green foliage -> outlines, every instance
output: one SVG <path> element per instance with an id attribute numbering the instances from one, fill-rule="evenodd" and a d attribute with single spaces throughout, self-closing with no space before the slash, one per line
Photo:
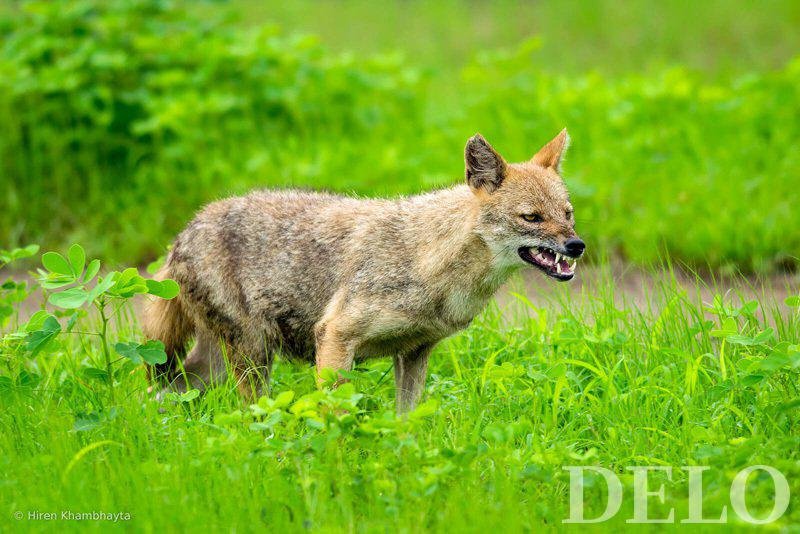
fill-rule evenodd
<path id="1" fill-rule="evenodd" d="M 218 17 L 193 15 L 172 3 L 159 0 L 80 0 L 67 2 L 27 1 L 0 23 L 0 158 L 3 176 L 10 177 L 8 205 L 2 212 L 2 226 L 21 234 L 48 238 L 48 232 L 80 219 L 86 223 L 79 229 L 91 236 L 100 235 L 111 219 L 141 222 L 116 231 L 111 242 L 131 257 L 158 250 L 156 242 L 142 241 L 142 226 L 178 227 L 203 199 L 232 186 L 238 173 L 250 174 L 276 166 L 275 155 L 269 148 L 278 145 L 299 147 L 322 135 L 346 138 L 366 134 L 376 125 L 398 115 L 413 112 L 404 90 L 413 79 L 389 60 L 359 61 L 327 55 L 311 37 L 284 37 L 272 26 L 245 32 Z M 66 201 L 81 198 L 69 213 L 61 208 Z"/>
<path id="2" fill-rule="evenodd" d="M 25 350 L 30 353 L 30 357 L 35 357 L 38 353 L 49 345 L 61 331 L 61 325 L 56 317 L 44 311 L 40 311 L 32 316 L 25 328 L 27 335 L 25 339 Z"/>
<path id="3" fill-rule="evenodd" d="M 19 304 L 27 299 L 30 293 L 30 289 L 26 281 L 18 282 L 11 278 L 7 278 L 0 286 L 0 328 L 4 328 L 14 315 Z M 4 250 L 0 249 L 0 270 L 11 263 L 35 255 L 39 249 L 38 245 L 30 245 L 25 247 L 8 250 Z"/>
<path id="4" fill-rule="evenodd" d="M 0 268 L 4 267 L 8 264 L 18 260 L 26 258 L 35 255 L 39 249 L 39 245 L 30 245 L 23 248 L 18 248 L 11 250 L 0 250 Z"/>
<path id="5" fill-rule="evenodd" d="M 800 88 L 800 58 L 774 73 L 709 82 L 700 75 L 681 68 L 668 69 L 655 76 L 632 75 L 609 78 L 596 74 L 570 78 L 540 74 L 532 61 L 536 42 L 508 53 L 480 55 L 463 73 L 476 95 L 468 116 L 483 117 L 482 127 L 490 138 L 501 137 L 517 157 L 523 157 L 532 139 L 568 124 L 575 145 L 568 155 L 567 174 L 577 208 L 576 215 L 580 227 L 600 248 L 615 250 L 636 263 L 648 262 L 666 250 L 674 257 L 713 267 L 734 265 L 744 270 L 766 271 L 797 264 L 794 251 L 800 247 L 800 232 L 785 232 L 785 222 L 792 219 L 799 199 L 793 173 L 800 163 Z"/>
<path id="6" fill-rule="evenodd" d="M 567 514 L 566 465 L 603 465 L 618 472 L 628 495 L 613 527 L 631 516 L 631 478 L 624 473 L 627 465 L 676 465 L 672 481 L 665 480 L 668 503 L 678 519 L 686 517 L 687 479 L 677 465 L 708 465 L 702 501 L 708 516 L 729 504 L 728 489 L 735 473 L 747 465 L 768 464 L 787 475 L 793 495 L 800 491 L 800 390 L 800 318 L 793 295 L 785 303 L 736 297 L 713 287 L 707 303 L 686 295 L 696 289 L 654 279 L 649 299 L 634 306 L 609 278 L 596 281 L 589 296 L 566 292 L 548 308 L 534 305 L 521 297 L 501 315 L 496 307 L 485 312 L 469 329 L 439 345 L 432 356 L 425 402 L 405 418 L 394 415 L 390 361 L 361 362 L 339 389 L 317 389 L 312 368 L 281 361 L 275 368 L 272 395 L 243 403 L 233 377 L 213 390 L 168 393 L 160 403 L 149 389 L 140 364 L 163 361 L 163 345 L 154 341 L 138 342 L 139 328 L 126 314 L 130 293 L 148 288 L 128 269 L 102 278 L 120 281 L 100 295 L 120 305 L 113 328 L 115 365 L 107 369 L 98 335 L 104 324 L 100 313 L 86 314 L 62 326 L 60 312 L 36 311 L 25 326 L 5 335 L 0 364 L 0 460 L 7 481 L 0 486 L 0 501 L 17 508 L 38 509 L 56 501 L 71 509 L 105 508 L 132 512 L 135 529 L 189 530 L 201 523 L 212 529 L 373 530 L 382 528 L 481 531 L 501 525 L 505 531 L 528 531 L 559 523 Z M 748 506 L 760 511 L 771 507 L 772 486 L 753 480 L 747 494 Z M 80 253 L 72 249 L 43 279 L 68 273 L 81 285 Z M 587 512 L 600 513 L 605 503 L 601 486 L 589 481 L 586 490 Z M 792 506 L 775 527 L 788 527 L 800 519 Z M 667 515 L 653 499 L 651 515 Z M 179 505 L 182 514 L 163 514 Z M 108 402 L 111 383 L 117 400 Z M 729 526 L 739 526 L 733 514 Z"/>
<path id="7" fill-rule="evenodd" d="M 72 373 L 89 380 L 97 381 L 107 387 L 111 406 L 116 402 L 115 387 L 119 380 L 119 372 L 126 369 L 117 365 L 120 360 L 113 360 L 109 345 L 110 327 L 128 301 L 138 295 L 149 295 L 156 298 L 171 299 L 178 295 L 179 285 L 172 280 L 155 281 L 143 278 L 134 268 L 110 272 L 99 278 L 100 260 L 93 259 L 87 263 L 84 248 L 74 243 L 65 256 L 57 252 L 45 252 L 41 258 L 43 269 L 38 270 L 38 283 L 47 296 L 47 303 L 62 310 L 52 314 L 45 310 L 35 311 L 20 331 L 6 334 L 0 343 L 0 352 L 11 370 L 18 365 L 21 355 L 31 360 L 41 354 L 55 354 L 60 349 L 59 336 L 71 334 L 98 338 L 103 368 L 95 367 L 91 359 L 84 365 L 72 368 Z M 166 362 L 165 347 L 161 341 L 150 340 L 140 344 L 136 342 L 117 342 L 114 348 L 120 358 L 134 365 L 144 364 L 153 365 Z M 93 307 L 100 324 L 95 331 L 74 331 L 77 324 L 85 322 L 87 315 L 83 307 Z M 29 374 L 29 369 L 17 369 L 18 377 Z M 59 318 L 67 315 L 68 319 L 63 328 Z M 24 257 L 17 250 L 6 256 Z M 28 247 L 27 252 L 35 253 L 36 248 Z M 105 411 L 93 413 L 99 417 Z M 107 404 L 98 400 L 98 405 Z"/>
<path id="8" fill-rule="evenodd" d="M 166 363 L 165 347 L 161 341 L 151 340 L 143 344 L 138 344 L 134 342 L 122 343 L 117 343 L 114 347 L 117 353 L 126 358 L 135 364 L 139 364 L 144 363 L 152 365 Z"/>

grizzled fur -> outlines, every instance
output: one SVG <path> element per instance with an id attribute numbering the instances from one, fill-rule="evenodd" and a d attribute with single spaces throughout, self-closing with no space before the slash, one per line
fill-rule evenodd
<path id="1" fill-rule="evenodd" d="M 243 197 L 222 200 L 206 206 L 177 238 L 160 276 L 176 279 L 182 291 L 174 301 L 152 301 L 144 321 L 147 335 L 164 341 L 170 359 L 155 372 L 174 389 L 185 389 L 184 375 L 195 388 L 226 375 L 225 355 L 240 381 L 250 372 L 267 386 L 274 353 L 315 363 L 318 368 L 349 369 L 354 360 L 382 356 L 394 357 L 399 410 L 411 409 L 422 393 L 429 352 L 437 342 L 467 326 L 512 272 L 525 264 L 516 252 L 520 244 L 543 244 L 555 248 L 574 235 L 573 222 L 564 217 L 572 208 L 557 169 L 567 140 L 565 130 L 530 161 L 509 166 L 479 134 L 472 138 L 466 147 L 467 185 L 396 200 L 374 200 L 299 191 L 257 191 Z M 519 213 L 533 210 L 545 215 L 546 221 L 535 228 L 519 219 Z M 188 356 L 184 349 L 192 337 L 197 341 Z"/>

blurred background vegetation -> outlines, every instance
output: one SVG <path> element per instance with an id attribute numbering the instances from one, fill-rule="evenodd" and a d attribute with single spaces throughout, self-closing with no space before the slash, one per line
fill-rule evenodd
<path id="1" fill-rule="evenodd" d="M 665 255 L 701 268 L 766 272 L 795 268 L 800 247 L 800 31 L 800 4 L 794 0 L 679 2 L 591 2 L 365 1 L 230 1 L 96 0 L 17 2 L 6 0 L 0 7 L 0 239 L 5 248 L 30 242 L 61 248 L 72 241 L 86 244 L 90 254 L 125 263 L 145 262 L 162 254 L 174 236 L 204 202 L 257 187 L 294 186 L 368 195 L 410 194 L 462 181 L 464 140 L 479 130 L 510 160 L 523 160 L 566 125 L 574 140 L 565 168 L 581 233 L 592 251 L 646 264 Z"/>

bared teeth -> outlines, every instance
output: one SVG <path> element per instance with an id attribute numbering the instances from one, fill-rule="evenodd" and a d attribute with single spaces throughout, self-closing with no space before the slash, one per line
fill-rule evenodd
<path id="1" fill-rule="evenodd" d="M 555 255 L 555 259 L 556 263 L 559 263 L 561 259 L 561 254 L 556 252 Z"/>

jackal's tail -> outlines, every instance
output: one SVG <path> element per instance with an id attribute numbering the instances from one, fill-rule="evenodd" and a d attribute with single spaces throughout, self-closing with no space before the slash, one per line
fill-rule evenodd
<path id="1" fill-rule="evenodd" d="M 166 363 L 155 365 L 154 369 L 148 368 L 148 375 L 151 381 L 156 380 L 170 380 L 179 363 L 186 356 L 186 346 L 194 330 L 192 322 L 185 312 L 184 305 L 180 294 L 172 300 L 156 299 L 148 303 L 143 319 L 143 329 L 145 336 L 149 339 L 161 340 L 164 344 L 167 357 Z M 165 265 L 154 278 L 162 280 L 170 277 L 169 268 Z"/>

